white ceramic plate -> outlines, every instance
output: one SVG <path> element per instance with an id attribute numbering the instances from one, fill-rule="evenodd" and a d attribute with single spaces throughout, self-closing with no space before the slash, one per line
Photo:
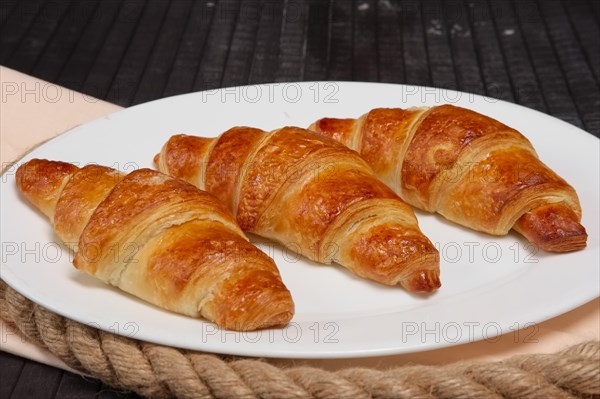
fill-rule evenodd
<path id="1" fill-rule="evenodd" d="M 551 318 L 599 296 L 599 141 L 590 134 L 550 116 L 499 100 L 446 90 L 386 84 L 311 82 L 240 87 L 178 96 L 136 106 L 76 128 L 32 151 L 16 166 L 32 158 L 44 158 L 85 164 L 98 163 L 128 171 L 140 167 L 151 167 L 153 157 L 172 134 L 181 133 L 215 136 L 235 125 L 249 125 L 268 130 L 287 125 L 307 126 L 317 118 L 358 116 L 374 107 L 403 107 L 451 103 L 484 113 L 517 129 L 531 139 L 542 160 L 577 189 L 583 208 L 583 222 L 589 234 L 588 246 L 584 251 L 558 255 L 537 251 L 516 233 L 499 238 L 476 233 L 444 221 L 441 217 L 418 213 L 422 230 L 440 248 L 442 287 L 436 294 L 425 297 L 411 295 L 399 288 L 386 287 L 356 278 L 342 268 L 314 264 L 277 245 L 258 239 L 253 240 L 274 258 L 296 302 L 296 315 L 288 328 L 248 333 L 236 333 L 217 329 L 213 324 L 163 311 L 73 269 L 68 249 L 60 245 L 48 222 L 18 195 L 14 179 L 15 166 L 2 175 L 1 189 L 2 279 L 28 298 L 59 314 L 109 331 L 147 341 L 191 349 L 231 354 L 297 358 L 359 357 L 418 351 L 494 337 Z"/>

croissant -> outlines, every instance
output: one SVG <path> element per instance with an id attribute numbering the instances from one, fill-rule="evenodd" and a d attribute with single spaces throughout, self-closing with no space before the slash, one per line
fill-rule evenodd
<path id="1" fill-rule="evenodd" d="M 329 137 L 359 152 L 379 177 L 391 187 L 408 203 L 422 210 L 438 213 L 452 221 L 472 229 L 495 235 L 505 235 L 512 228 L 544 250 L 558 252 L 574 251 L 585 247 L 587 239 L 585 228 L 581 224 L 581 207 L 575 190 L 540 160 L 530 142 L 519 132 L 489 117 L 470 110 L 450 105 L 442 105 L 430 108 L 392 109 L 374 109 L 357 119 L 343 119 L 323 118 L 313 124 L 308 128 Z"/>
<path id="2" fill-rule="evenodd" d="M 203 317 L 226 329 L 247 330 L 283 325 L 290 320 L 294 312 L 294 303 L 273 261 L 248 241 L 230 213 L 217 199 L 189 184 L 149 169 L 141 169 L 126 175 L 105 166 L 91 165 L 80 168 L 68 163 L 35 159 L 19 167 L 16 174 L 16 183 L 22 194 L 52 221 L 57 236 L 66 243 L 78 243 L 73 264 L 80 270 L 162 308 L 193 317 Z"/>
<path id="3" fill-rule="evenodd" d="M 428 292 L 439 288 L 439 254 L 433 245 L 421 232 L 412 208 L 405 203 L 390 189 L 373 175 L 371 170 L 358 154 L 331 140 L 304 129 L 288 127 L 269 132 L 247 127 L 234 127 L 215 139 L 183 135 L 172 136 L 154 160 L 160 171 L 190 182 L 215 195 L 233 211 L 242 229 L 278 241 L 312 260 L 327 264 L 335 261 L 357 275 L 388 285 L 400 285 L 411 292 Z"/>

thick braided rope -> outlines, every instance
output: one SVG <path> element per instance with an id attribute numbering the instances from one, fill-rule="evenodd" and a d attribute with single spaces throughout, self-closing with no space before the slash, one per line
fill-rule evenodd
<path id="1" fill-rule="evenodd" d="M 50 351 L 72 368 L 93 376 L 117 388 L 130 390 L 147 397 L 218 398 L 436 398 L 558 398 L 593 397 L 600 394 L 600 342 L 589 342 L 573 346 L 556 354 L 523 355 L 515 356 L 503 361 L 487 363 L 463 362 L 442 366 L 405 366 L 387 370 L 352 368 L 333 372 L 310 367 L 278 368 L 262 360 L 225 358 L 214 355 L 188 351 L 147 343 L 101 331 L 57 315 L 28 300 L 0 280 L 0 317 L 12 324 L 32 342 Z"/>

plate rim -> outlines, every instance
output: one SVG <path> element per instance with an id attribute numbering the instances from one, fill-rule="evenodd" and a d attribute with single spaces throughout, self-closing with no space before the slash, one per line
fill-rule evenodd
<path id="1" fill-rule="evenodd" d="M 286 82 L 236 86 L 213 89 L 217 91 L 254 86 L 268 86 L 286 84 L 297 84 L 306 86 L 311 84 L 336 83 L 354 86 L 366 85 L 371 86 L 377 85 L 386 86 L 415 88 L 419 91 L 426 90 L 446 91 L 456 93 L 473 95 L 478 100 L 492 99 L 496 103 L 500 103 L 504 106 L 516 107 L 525 112 L 535 112 L 539 117 L 550 118 L 553 123 L 559 122 L 566 125 L 571 130 L 575 129 L 582 138 L 590 136 L 598 142 L 600 138 L 580 128 L 549 114 L 517 104 L 491 97 L 449 89 L 391 83 L 342 81 L 304 81 L 302 82 Z M 459 345 L 478 340 L 464 342 L 424 344 L 417 349 L 411 348 L 404 350 L 396 348 L 382 349 L 368 349 L 363 351 L 345 352 L 337 352 L 297 353 L 293 352 L 287 353 L 263 354 L 258 356 L 281 358 L 316 359 L 331 358 L 353 358 L 377 356 L 385 356 L 406 353 L 411 353 Z M 131 110 L 177 98 L 192 97 L 208 90 L 204 90 L 157 99 L 130 107 L 124 108 L 73 127 L 35 146 L 15 160 L 6 164 L 2 172 L 3 181 L 11 166 L 20 162 L 38 149 L 50 143 L 54 144 L 74 134 L 78 134 L 79 130 L 85 130 L 89 125 L 98 123 L 106 120 L 109 124 L 111 118 Z M 65 313 L 51 304 L 40 303 L 30 295 L 7 281 L 4 277 L 6 272 L 10 275 L 12 271 L 4 269 L 4 262 L 2 262 L 2 280 L 18 292 L 33 302 L 64 317 L 72 319 L 84 324 L 85 322 Z M 565 306 L 559 310 L 549 312 L 543 319 L 535 322 L 544 321 L 565 313 L 595 299 L 600 295 L 600 290 L 594 298 L 584 297 L 583 292 L 577 306 Z M 232 349 L 225 348 L 217 352 L 219 353 L 248 356 L 257 356 L 255 351 L 244 352 L 233 346 Z M 13 284 L 16 277 L 13 275 Z"/>

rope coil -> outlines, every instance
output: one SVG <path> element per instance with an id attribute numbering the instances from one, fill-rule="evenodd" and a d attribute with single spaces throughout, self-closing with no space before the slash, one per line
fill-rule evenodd
<path id="1" fill-rule="evenodd" d="M 600 397 L 600 342 L 588 342 L 576 345 L 554 354 L 517 355 L 502 361 L 486 363 L 462 362 L 441 366 L 410 365 L 386 370 L 363 368 L 351 368 L 333 372 L 311 367 L 279 368 L 262 360 L 233 358 L 183 350 L 139 341 L 92 328 L 51 312 L 25 298 L 0 279 L 0 317 L 12 325 L 33 343 L 51 352 L 72 368 L 95 377 L 116 388 L 133 391 L 144 396 L 156 398 L 178 397 L 183 398 L 260 398 L 270 399 L 291 398 L 502 398 L 557 398 Z"/>

